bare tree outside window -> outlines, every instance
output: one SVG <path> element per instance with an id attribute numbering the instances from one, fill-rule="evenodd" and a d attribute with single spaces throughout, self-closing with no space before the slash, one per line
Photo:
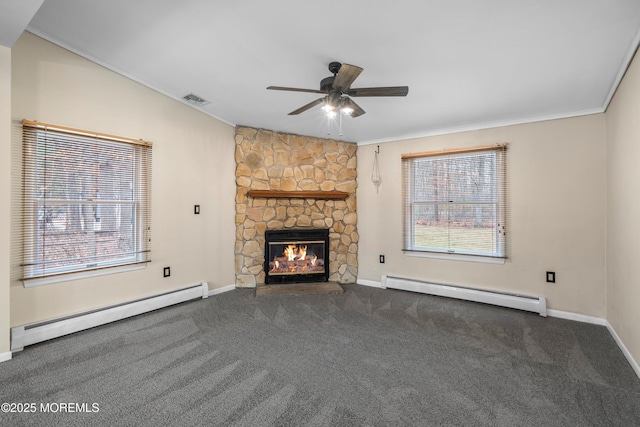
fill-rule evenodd
<path id="1" fill-rule="evenodd" d="M 403 159 L 403 180 L 405 229 L 404 250 L 450 253 L 499 257 L 505 257 L 505 172 L 505 150 L 492 149 L 439 155 L 412 156 Z"/>
<path id="2" fill-rule="evenodd" d="M 70 132 L 57 132 L 49 128 L 24 125 L 24 269 L 26 278 L 81 271 L 144 262 L 148 260 L 150 236 L 150 191 L 151 147 L 147 145 L 95 138 Z"/>

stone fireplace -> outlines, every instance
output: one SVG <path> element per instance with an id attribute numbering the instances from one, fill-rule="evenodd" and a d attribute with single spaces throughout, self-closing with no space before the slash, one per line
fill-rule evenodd
<path id="1" fill-rule="evenodd" d="M 340 283 L 355 283 L 357 276 L 357 256 L 359 236 L 357 231 L 356 188 L 357 145 L 352 143 L 302 136 L 246 127 L 238 126 L 235 133 L 236 189 L 236 234 L 235 259 L 236 287 L 251 287 L 264 285 L 269 269 L 273 268 L 264 253 L 270 249 L 265 244 L 266 231 L 327 229 L 328 234 L 328 258 L 321 261 L 327 265 L 327 279 Z M 268 283 L 281 283 L 282 278 L 271 279 Z"/>

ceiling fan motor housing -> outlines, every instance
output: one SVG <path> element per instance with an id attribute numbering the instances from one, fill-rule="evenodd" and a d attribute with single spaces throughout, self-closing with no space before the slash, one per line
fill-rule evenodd
<path id="1" fill-rule="evenodd" d="M 334 75 L 321 80 L 320 86 L 320 90 L 328 92 L 333 88 L 333 83 L 335 79 L 336 75 L 339 71 L 342 65 L 341 63 L 337 62 L 331 62 L 328 67 L 329 71 Z"/>
<path id="2" fill-rule="evenodd" d="M 322 79 L 320 85 L 320 90 L 322 91 L 329 92 L 332 88 L 333 83 L 335 79 L 335 76 L 333 76 Z"/>

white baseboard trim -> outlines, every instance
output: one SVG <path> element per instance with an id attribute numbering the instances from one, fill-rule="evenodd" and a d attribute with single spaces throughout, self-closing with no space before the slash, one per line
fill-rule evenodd
<path id="1" fill-rule="evenodd" d="M 381 282 L 374 281 L 362 279 L 358 279 L 356 283 L 359 285 L 367 286 L 372 287 L 378 288 L 382 288 L 382 286 Z"/>
<path id="2" fill-rule="evenodd" d="M 568 320 L 578 321 L 580 322 L 598 325 L 602 326 L 606 326 L 607 322 L 606 319 L 597 317 L 568 312 L 552 309 L 548 309 L 547 312 L 548 316 Z"/>
<path id="3" fill-rule="evenodd" d="M 640 378 L 640 366 L 636 360 L 635 360 L 622 341 L 618 335 L 615 330 L 608 321 L 604 321 L 607 323 L 605 325 L 621 350 L 634 371 L 635 371 L 636 375 Z"/>
<path id="4" fill-rule="evenodd" d="M 230 291 L 235 290 L 236 288 L 235 284 L 231 284 L 233 285 L 224 286 L 222 287 L 209 290 L 208 295 L 211 296 L 219 294 Z"/>
<path id="5" fill-rule="evenodd" d="M 12 358 L 12 354 L 11 352 L 7 352 L 5 353 L 0 353 L 0 363 L 11 360 Z"/>

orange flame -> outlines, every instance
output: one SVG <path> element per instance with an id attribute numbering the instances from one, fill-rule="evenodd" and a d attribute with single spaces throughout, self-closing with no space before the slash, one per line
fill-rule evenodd
<path id="1" fill-rule="evenodd" d="M 296 246 L 294 245 L 289 245 L 284 249 L 283 254 L 286 258 L 287 256 L 288 261 L 293 261 L 295 258 Z"/>
<path id="2" fill-rule="evenodd" d="M 304 260 L 306 256 L 307 246 L 302 246 L 298 247 L 297 245 L 289 245 L 284 249 L 283 254 L 286 258 L 287 256 L 288 261 L 293 261 L 296 259 Z"/>

